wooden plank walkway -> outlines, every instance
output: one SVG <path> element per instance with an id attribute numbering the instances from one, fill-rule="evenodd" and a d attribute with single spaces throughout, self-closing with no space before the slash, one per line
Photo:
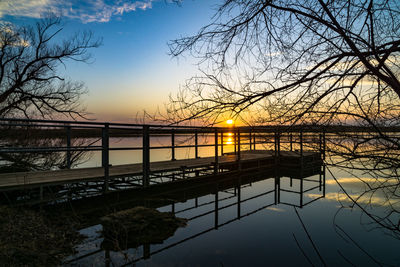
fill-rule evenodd
<path id="1" fill-rule="evenodd" d="M 0 190 L 17 189 L 23 189 L 29 187 L 34 187 L 42 185 L 49 185 L 66 184 L 76 182 L 86 182 L 96 180 L 104 179 L 104 167 L 94 167 L 92 168 L 69 169 L 46 171 L 8 173 L 0 174 Z M 150 167 L 151 173 L 159 173 L 206 167 L 211 167 L 214 163 L 215 157 L 203 157 L 205 158 L 187 159 L 171 161 L 151 162 Z M 109 177 L 138 176 L 143 174 L 142 163 L 130 164 L 111 166 L 109 168 Z M 242 151 L 240 157 L 241 163 L 270 159 L 274 159 L 274 151 L 258 150 L 254 151 Z M 236 155 L 232 154 L 219 156 L 218 161 L 220 167 L 234 164 L 236 161 Z M 280 151 L 281 158 L 296 158 L 300 159 L 300 153 L 292 151 Z M 318 153 L 313 152 L 303 152 L 303 157 L 313 156 Z"/>

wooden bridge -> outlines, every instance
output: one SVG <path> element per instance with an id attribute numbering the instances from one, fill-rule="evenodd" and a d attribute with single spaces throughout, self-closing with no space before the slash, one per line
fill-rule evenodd
<path id="1" fill-rule="evenodd" d="M 292 129 L 289 133 L 287 128 L 275 127 L 200 127 L 130 124 L 43 120 L 0 119 L 0 160 L 0 167 L 14 166 L 20 155 L 42 155 L 51 155 L 65 159 L 63 168 L 54 170 L 34 171 L 22 171 L 18 169 L 0 174 L 0 189 L 9 197 L 11 192 L 30 191 L 27 199 L 38 198 L 44 201 L 46 195 L 56 200 L 58 195 L 78 197 L 90 193 L 96 194 L 140 186 L 144 188 L 153 184 L 230 172 L 255 171 L 262 169 L 288 168 L 293 170 L 293 175 L 299 175 L 311 169 L 321 168 L 325 149 L 325 134 L 314 129 Z M 102 166 L 89 168 L 72 168 L 74 153 L 82 153 L 88 151 L 102 151 Z M 139 163 L 110 166 L 110 150 L 140 150 L 143 162 Z M 110 147 L 110 137 L 133 137 L 141 139 L 141 146 L 131 147 Z M 171 160 L 154 162 L 150 162 L 150 152 L 157 149 L 170 149 Z M 185 159 L 176 159 L 176 149 L 194 149 L 194 157 Z M 170 141 L 168 145 L 150 146 L 150 139 L 155 136 L 167 137 Z M 87 137 L 98 138 L 99 142 L 90 144 L 80 145 L 73 142 Z M 211 156 L 198 155 L 201 147 L 211 147 L 215 155 Z M 210 138 L 212 143 L 199 143 L 200 136 Z M 177 144 L 177 136 L 183 137 L 188 141 Z M 226 148 L 228 143 L 235 148 L 227 154 Z M 33 163 L 40 164 L 40 159 Z"/>

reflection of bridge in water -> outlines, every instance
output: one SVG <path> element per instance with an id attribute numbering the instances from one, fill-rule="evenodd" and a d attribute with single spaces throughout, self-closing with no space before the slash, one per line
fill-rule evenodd
<path id="1" fill-rule="evenodd" d="M 261 170 L 272 170 L 278 168 L 287 168 L 301 176 L 314 169 L 315 165 L 321 165 L 325 149 L 325 135 L 312 129 L 307 130 L 302 128 L 288 132 L 286 128 L 278 127 L 238 127 L 234 128 L 208 127 L 195 127 L 104 123 L 60 121 L 0 119 L 1 136 L 0 159 L 7 161 L 15 155 L 25 154 L 38 155 L 55 153 L 59 157 L 65 156 L 65 169 L 6 173 L 0 173 L 0 189 L 9 201 L 22 200 L 32 203 L 68 199 L 68 200 L 97 195 L 107 192 L 124 190 L 136 187 L 146 187 L 162 183 L 234 172 Z M 74 152 L 84 152 L 87 151 L 102 151 L 102 167 L 71 169 L 71 159 Z M 125 151 L 130 150 L 142 152 L 142 163 L 110 166 L 110 151 Z M 142 146 L 132 147 L 110 147 L 109 140 L 112 136 L 140 138 Z M 171 150 L 171 160 L 155 162 L 150 161 L 150 152 L 158 149 Z M 100 145 L 93 143 L 89 145 L 73 145 L 73 140 L 83 137 L 99 138 Z M 176 159 L 177 149 L 194 149 L 194 156 L 186 159 Z M 64 145 L 51 146 L 51 142 L 42 142 L 38 147 L 34 140 L 56 138 L 66 141 Z M 168 144 L 153 146 L 149 140 L 155 136 L 163 136 L 171 140 Z M 210 147 L 212 156 L 199 156 L 199 148 Z M 199 143 L 199 136 L 207 137 L 212 143 Z M 176 142 L 179 136 L 188 140 L 183 143 Z M 227 146 L 233 147 L 233 151 L 227 151 Z"/>
<path id="2" fill-rule="evenodd" d="M 209 215 L 213 216 L 213 221 L 209 228 L 189 235 L 177 241 L 167 243 L 163 246 L 159 245 L 155 249 L 151 250 L 151 244 L 141 244 L 141 256 L 131 257 L 120 265 L 125 265 L 134 263 L 193 239 L 260 211 L 278 204 L 283 204 L 301 208 L 325 196 L 325 170 L 322 165 L 316 166 L 306 174 L 295 173 L 287 168 L 271 170 L 264 172 L 256 172 L 245 174 L 222 174 L 217 177 L 208 177 L 155 185 L 147 188 L 138 188 L 120 192 L 114 195 L 96 197 L 90 200 L 78 200 L 72 203 L 78 212 L 89 213 L 95 213 L 97 218 L 106 215 L 105 205 L 110 210 L 123 210 L 138 206 L 145 206 L 151 208 L 159 208 L 174 213 L 177 217 L 188 212 L 192 213 L 187 218 L 190 223 Z M 89 262 L 100 257 L 104 259 L 106 265 L 113 261 L 111 251 L 104 249 L 97 249 L 69 257 L 64 264 L 70 264 L 88 261 Z M 265 190 L 257 190 L 257 193 L 244 197 L 242 191 L 253 184 L 262 181 L 271 182 Z M 243 211 L 242 204 L 257 199 L 261 199 L 263 204 L 250 211 Z M 221 211 L 236 206 L 236 214 L 229 219 L 221 222 L 220 215 Z M 192 203 L 181 210 L 177 208 L 177 203 Z M 128 242 L 126 249 L 137 248 L 137 244 L 130 246 Z M 205 196 L 213 196 L 205 201 L 198 200 Z M 99 223 L 95 218 L 90 224 L 95 225 Z M 312 198 L 306 194 L 310 192 L 314 193 Z M 287 194 L 291 195 L 288 199 Z"/>

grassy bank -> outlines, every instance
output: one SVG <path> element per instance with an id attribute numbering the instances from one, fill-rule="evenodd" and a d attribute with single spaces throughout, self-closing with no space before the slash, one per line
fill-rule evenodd
<path id="1" fill-rule="evenodd" d="M 17 207 L 0 206 L 0 266 L 57 266 L 65 256 L 72 254 L 74 251 L 74 246 L 82 240 L 83 236 L 77 232 L 79 221 L 59 214 L 49 213 L 42 210 Z"/>

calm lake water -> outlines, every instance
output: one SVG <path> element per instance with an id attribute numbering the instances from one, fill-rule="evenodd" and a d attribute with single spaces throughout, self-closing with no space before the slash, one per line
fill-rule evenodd
<path id="1" fill-rule="evenodd" d="M 337 184 L 336 179 L 351 197 L 356 198 L 366 191 L 367 187 L 358 177 L 368 181 L 369 175 L 360 171 L 347 172 L 341 169 L 327 166 L 325 174 L 326 184 L 302 194 L 282 191 L 289 190 L 300 192 L 300 181 L 293 178 L 291 186 L 289 177 L 280 177 L 281 189 L 279 202 L 275 201 L 275 178 L 270 175 L 255 178 L 251 183 L 243 182 L 240 187 L 240 201 L 238 190 L 235 186 L 223 188 L 217 192 L 211 183 L 208 191 L 202 188 L 201 196 L 193 197 L 192 191 L 181 192 L 185 197 L 162 204 L 157 209 L 163 212 L 174 212 L 177 217 L 189 219 L 187 226 L 178 228 L 174 235 L 164 240 L 162 244 L 149 244 L 116 251 L 102 249 L 103 238 L 101 234 L 102 225 L 97 222 L 79 231 L 88 237 L 76 247 L 77 253 L 66 258 L 65 265 L 70 266 L 255 266 L 382 266 L 400 266 L 400 240 L 388 229 L 382 227 L 350 200 Z M 397 209 L 391 216 L 392 221 L 399 221 L 399 199 L 388 202 L 387 195 L 377 191 L 374 195 L 368 194 L 358 199 L 357 203 L 369 213 L 378 216 L 384 216 Z M 140 151 L 113 151 L 110 156 L 111 164 L 122 164 L 142 161 Z M 140 141 L 133 138 L 111 139 L 112 146 L 140 145 Z M 170 150 L 159 150 L 151 154 L 152 160 L 169 160 L 171 155 Z M 79 167 L 100 166 L 100 153 L 92 153 L 90 159 Z M 305 190 L 319 184 L 319 175 L 312 175 L 304 183 Z M 177 151 L 177 158 L 189 157 L 195 152 L 182 149 Z M 201 150 L 201 156 L 212 155 L 212 149 Z M 152 139 L 153 144 L 165 142 L 161 139 Z M 234 150 L 228 144 L 225 151 Z M 305 205 L 300 207 L 301 196 Z M 325 185 L 325 197 L 319 198 L 323 194 Z"/>

